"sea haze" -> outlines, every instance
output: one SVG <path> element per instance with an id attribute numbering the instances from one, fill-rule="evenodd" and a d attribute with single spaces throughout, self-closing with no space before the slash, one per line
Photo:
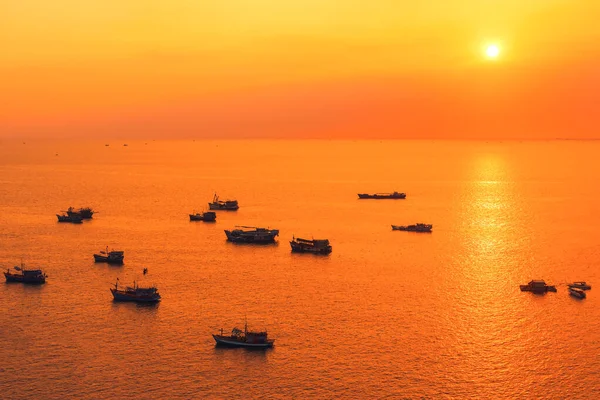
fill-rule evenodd
<path id="1" fill-rule="evenodd" d="M 21 263 L 42 269 L 49 275 L 46 285 L 0 284 L 0 397 L 9 399 L 190 398 L 515 398 L 595 398 L 600 392 L 600 289 L 598 228 L 600 224 L 599 142 L 287 141 L 189 141 L 108 142 L 86 141 L 0 141 L 0 265 L 5 269 Z M 267 329 L 276 346 L 267 352 L 216 348 L 211 333 L 243 326 L 246 316 L 250 328 Z M 156 306 L 114 303 L 109 289 L 118 277 L 121 283 L 157 284 L 163 300 Z M 237 225 L 263 226 L 281 230 L 277 245 L 261 246 L 228 244 L 223 231 Z M 205 210 L 214 193 L 239 200 L 239 212 L 218 212 L 216 223 L 189 222 L 188 213 Z M 330 239 L 333 248 L 331 256 L 292 254 L 288 242 L 294 237 Z M 81 225 L 58 224 L 55 215 L 70 206 L 90 206 L 99 212 Z M 125 251 L 125 263 L 122 267 L 94 264 L 93 254 L 107 247 Z M 558 292 L 539 295 L 519 292 L 519 284 L 540 278 L 557 285 Z M 584 301 L 569 297 L 566 282 L 585 279 L 594 286 Z M 390 192 L 407 192 L 407 200 L 358 200 L 357 193 Z M 433 224 L 433 234 L 392 231 L 391 226 L 418 222 Z"/>

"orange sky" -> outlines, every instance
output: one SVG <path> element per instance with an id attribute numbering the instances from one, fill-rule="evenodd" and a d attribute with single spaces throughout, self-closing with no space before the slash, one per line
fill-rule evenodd
<path id="1" fill-rule="evenodd" d="M 406 138 L 600 138 L 600 1 L 588 0 L 300 0 L 172 0 L 166 1 L 150 0 L 1 0 L 0 5 L 0 137 L 138 137 L 142 138 L 237 137 Z M 486 59 L 483 48 L 490 43 L 498 43 L 502 52 L 497 60 Z"/>

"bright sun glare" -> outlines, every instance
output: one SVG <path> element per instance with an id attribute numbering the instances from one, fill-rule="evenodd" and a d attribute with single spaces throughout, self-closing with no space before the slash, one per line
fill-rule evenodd
<path id="1" fill-rule="evenodd" d="M 497 58 L 500 52 L 500 50 L 498 46 L 494 44 L 491 44 L 486 47 L 485 52 L 488 58 Z"/>

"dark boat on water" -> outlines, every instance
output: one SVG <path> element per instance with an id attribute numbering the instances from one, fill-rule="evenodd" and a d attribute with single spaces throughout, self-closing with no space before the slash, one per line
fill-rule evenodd
<path id="1" fill-rule="evenodd" d="M 12 272 L 9 268 L 4 274 L 7 282 L 15 282 L 35 284 L 44 284 L 46 280 L 47 276 L 43 271 L 38 269 L 34 270 L 28 270 L 24 269 L 24 265 L 21 263 L 21 267 L 17 266 L 13 267 L 17 272 Z"/>
<path id="2" fill-rule="evenodd" d="M 98 254 L 94 254 L 94 258 L 95 262 L 106 262 L 109 264 L 123 264 L 124 256 L 124 251 L 109 251 L 107 246 L 105 251 L 102 251 Z"/>
<path id="3" fill-rule="evenodd" d="M 574 288 L 584 290 L 591 290 L 591 285 L 588 284 L 584 281 L 576 281 L 578 282 L 569 283 L 568 286 L 570 288 Z"/>
<path id="4" fill-rule="evenodd" d="M 215 193 L 212 202 L 208 203 L 209 205 L 209 209 L 212 210 L 220 210 L 235 211 L 239 209 L 238 201 L 236 200 L 219 200 L 219 196 Z"/>
<path id="5" fill-rule="evenodd" d="M 584 290 L 582 289 L 577 288 L 573 287 L 569 287 L 569 294 L 580 299 L 582 299 L 586 298 L 586 294 Z"/>
<path id="6" fill-rule="evenodd" d="M 393 230 L 407 231 L 425 233 L 431 233 L 432 231 L 432 226 L 433 225 L 429 224 L 418 223 L 413 225 L 403 226 L 391 225 Z"/>
<path id="7" fill-rule="evenodd" d="M 73 207 L 69 207 L 66 213 L 69 216 L 78 216 L 82 218 L 83 219 L 92 219 L 95 212 L 91 208 L 87 207 L 77 209 L 76 211 Z"/>
<path id="8" fill-rule="evenodd" d="M 133 287 L 126 286 L 124 289 L 119 289 L 118 285 L 119 281 L 117 277 L 117 282 L 115 283 L 115 287 L 110 289 L 115 301 L 129 301 L 147 303 L 151 303 L 160 301 L 161 297 L 156 287 L 153 286 L 149 287 L 139 287 L 135 281 Z"/>
<path id="9" fill-rule="evenodd" d="M 400 193 L 395 191 L 392 193 L 386 193 L 364 194 L 358 194 L 359 199 L 403 199 L 407 198 L 405 193 Z"/>
<path id="10" fill-rule="evenodd" d="M 520 291 L 527 291 L 535 293 L 545 293 L 549 291 L 551 292 L 555 292 L 557 291 L 555 286 L 547 285 L 544 280 L 532 280 L 526 285 L 520 285 Z"/>
<path id="11" fill-rule="evenodd" d="M 227 237 L 227 240 L 236 243 L 251 243 L 260 244 L 275 243 L 275 237 L 279 235 L 279 230 L 273 229 L 245 226 L 236 226 L 237 229 L 224 231 Z"/>
<path id="12" fill-rule="evenodd" d="M 79 224 L 83 222 L 83 218 L 81 216 L 77 215 L 71 215 L 65 214 L 61 215 L 57 214 L 56 215 L 58 219 L 58 222 L 63 223 L 74 223 Z"/>
<path id="13" fill-rule="evenodd" d="M 307 252 L 315 254 L 321 254 L 326 255 L 332 253 L 332 247 L 330 244 L 328 239 L 319 239 L 321 240 L 313 239 L 311 240 L 299 238 L 294 237 L 290 243 L 292 252 Z"/>
<path id="14" fill-rule="evenodd" d="M 268 348 L 272 347 L 274 343 L 274 339 L 268 339 L 268 335 L 266 331 L 262 332 L 254 332 L 248 331 L 247 323 L 246 322 L 244 332 L 234 327 L 230 335 L 227 336 L 223 334 L 223 329 L 220 330 L 220 334 L 214 334 L 212 335 L 216 342 L 216 346 L 255 348 Z"/>
<path id="15" fill-rule="evenodd" d="M 216 213 L 211 211 L 207 212 L 193 214 L 189 214 L 190 221 L 198 221 L 211 222 L 215 222 L 216 220 Z"/>

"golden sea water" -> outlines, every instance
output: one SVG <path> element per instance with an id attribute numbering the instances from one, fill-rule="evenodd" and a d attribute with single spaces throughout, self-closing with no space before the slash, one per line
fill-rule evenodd
<path id="1" fill-rule="evenodd" d="M 8 399 L 209 398 L 345 398 L 552 398 L 591 399 L 600 397 L 600 245 L 597 232 L 600 227 L 600 143 L 567 141 L 527 142 L 363 141 L 131 141 L 127 142 L 69 141 L 5 141 L 0 142 L 0 265 L 5 269 L 21 263 L 42 269 L 49 275 L 46 285 L 0 284 L 0 397 Z M 210 333 L 242 326 L 246 316 L 250 328 L 267 329 L 276 346 L 267 352 L 216 348 Z M 156 306 L 114 303 L 109 289 L 118 277 L 121 283 L 157 284 L 163 300 Z M 267 247 L 228 244 L 223 231 L 239 224 L 279 228 L 278 244 Z M 238 212 L 218 212 L 217 223 L 190 222 L 187 214 L 205 209 L 215 193 L 240 201 Z M 290 253 L 289 241 L 293 236 L 330 239 L 334 253 L 326 257 Z M 81 225 L 58 224 L 55 215 L 70 206 L 91 206 L 99 213 Z M 93 263 L 93 254 L 107 247 L 125 251 L 125 264 L 119 267 Z M 519 284 L 540 278 L 557 285 L 558 292 L 539 295 L 519 292 Z M 594 286 L 585 300 L 570 298 L 565 283 L 584 279 Z M 407 200 L 358 200 L 356 193 L 406 191 Z M 392 231 L 391 224 L 433 223 L 433 234 Z"/>

